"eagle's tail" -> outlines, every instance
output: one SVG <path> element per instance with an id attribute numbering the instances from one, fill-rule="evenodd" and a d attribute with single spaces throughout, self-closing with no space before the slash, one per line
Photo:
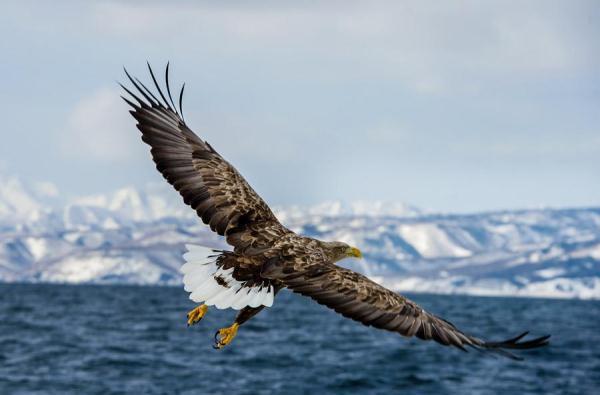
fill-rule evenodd
<path id="1" fill-rule="evenodd" d="M 273 304 L 274 293 L 272 285 L 254 284 L 250 285 L 245 282 L 237 280 L 234 276 L 235 261 L 238 257 L 232 252 L 212 249 L 208 247 L 186 244 L 187 251 L 184 255 L 185 263 L 182 267 L 184 289 L 189 292 L 191 300 L 221 309 L 230 308 L 239 310 L 247 306 L 256 307 L 263 305 L 269 307 Z"/>

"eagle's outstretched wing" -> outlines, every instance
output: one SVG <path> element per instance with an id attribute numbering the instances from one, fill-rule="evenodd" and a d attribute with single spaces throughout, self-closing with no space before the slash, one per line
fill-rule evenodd
<path id="1" fill-rule="evenodd" d="M 267 278 L 281 281 L 286 287 L 297 293 L 307 296 L 345 316 L 369 326 L 396 332 L 408 337 L 416 336 L 424 340 L 434 340 L 439 343 L 456 347 L 466 352 L 466 347 L 490 351 L 515 359 L 521 359 L 506 350 L 513 349 L 527 349 L 540 347 L 546 345 L 550 336 L 544 336 L 528 341 L 518 342 L 528 334 L 526 332 L 514 338 L 499 342 L 488 342 L 464 333 L 449 322 L 426 311 L 410 300 L 377 284 L 359 273 L 328 263 L 317 262 L 306 265 L 306 259 L 296 265 L 290 262 L 272 260 L 263 270 L 262 275 Z"/>
<path id="2" fill-rule="evenodd" d="M 228 162 L 205 141 L 188 128 L 183 118 L 181 104 L 184 85 L 179 96 L 179 112 L 172 98 L 168 75 L 168 64 L 165 73 L 166 89 L 169 101 L 165 96 L 148 64 L 150 73 L 160 99 L 138 80 L 133 78 L 125 71 L 127 76 L 137 91 L 136 94 L 121 84 L 124 89 L 137 103 L 122 97 L 133 109 L 131 113 L 138 122 L 137 127 L 142 133 L 142 140 L 150 146 L 152 156 L 157 168 L 163 176 L 181 195 L 185 203 L 193 208 L 201 218 L 215 232 L 226 237 L 229 244 L 241 249 L 260 248 L 269 244 L 269 239 L 288 231 L 278 221 L 268 206 L 232 165 Z"/>

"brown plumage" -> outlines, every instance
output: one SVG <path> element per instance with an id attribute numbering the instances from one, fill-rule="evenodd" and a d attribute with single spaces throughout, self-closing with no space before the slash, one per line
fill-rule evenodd
<path id="1" fill-rule="evenodd" d="M 242 288 L 273 286 L 275 294 L 282 287 L 307 296 L 345 316 L 369 326 L 452 346 L 466 351 L 467 347 L 491 351 L 513 358 L 518 358 L 506 350 L 536 348 L 548 344 L 548 335 L 528 341 L 519 342 L 527 333 L 502 342 L 488 342 L 466 334 L 447 321 L 427 312 L 413 302 L 353 271 L 337 266 L 336 262 L 347 257 L 361 255 L 358 250 L 340 242 L 324 242 L 295 234 L 280 224 L 271 210 L 234 167 L 221 156 L 213 147 L 190 130 L 183 119 L 181 102 L 183 87 L 179 97 L 179 111 L 173 102 L 168 80 L 168 64 L 165 73 L 168 101 L 148 64 L 150 73 L 160 99 L 138 80 L 133 78 L 125 71 L 137 94 L 122 86 L 136 102 L 123 98 L 134 109 L 130 112 L 136 120 L 144 142 L 151 147 L 150 152 L 159 172 L 179 192 L 183 199 L 213 231 L 225 237 L 234 251 L 216 251 L 216 265 L 223 270 L 232 269 L 232 279 L 242 283 Z M 253 309 L 249 307 L 242 310 L 240 324 L 260 310 L 261 306 Z M 224 286 L 228 286 L 226 279 L 217 276 L 215 281 Z"/>

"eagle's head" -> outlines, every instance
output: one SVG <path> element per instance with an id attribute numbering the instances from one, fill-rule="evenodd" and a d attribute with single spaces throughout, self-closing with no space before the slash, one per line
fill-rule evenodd
<path id="1" fill-rule="evenodd" d="M 332 262 L 336 262 L 343 259 L 351 257 L 358 258 L 362 258 L 362 254 L 360 250 L 356 247 L 352 247 L 345 243 L 335 241 L 337 242 L 322 242 L 323 247 L 327 254 L 329 258 Z"/>

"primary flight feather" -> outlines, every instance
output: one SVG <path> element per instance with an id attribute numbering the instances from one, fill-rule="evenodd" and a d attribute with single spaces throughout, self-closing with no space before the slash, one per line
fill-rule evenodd
<path id="1" fill-rule="evenodd" d="M 372 281 L 360 274 L 336 265 L 342 259 L 362 256 L 358 249 L 341 242 L 327 242 L 295 234 L 280 223 L 264 200 L 257 194 L 236 169 L 207 142 L 196 135 L 187 125 L 183 117 L 182 102 L 183 86 L 179 94 L 179 107 L 173 101 L 169 81 L 169 65 L 165 72 L 166 97 L 149 64 L 148 66 L 155 92 L 125 72 L 134 89 L 122 88 L 132 97 L 123 99 L 133 108 L 130 112 L 136 120 L 144 142 L 151 147 L 150 152 L 158 170 L 169 183 L 179 192 L 183 199 L 213 231 L 226 238 L 227 243 L 233 247 L 232 251 L 219 251 L 188 244 L 183 268 L 185 290 L 189 292 L 192 300 L 201 304 L 188 313 L 188 324 L 195 324 L 205 315 L 209 306 L 240 310 L 232 326 L 218 330 L 215 336 L 215 348 L 221 348 L 230 343 L 236 335 L 238 327 L 266 307 L 271 306 L 278 291 L 284 288 L 311 298 L 345 316 L 369 326 L 456 347 L 465 351 L 468 347 L 497 353 L 518 360 L 509 350 L 537 348 L 548 344 L 549 335 L 521 342 L 527 332 L 506 341 L 488 342 L 462 332 L 449 322 L 426 311 L 410 300 Z"/>

